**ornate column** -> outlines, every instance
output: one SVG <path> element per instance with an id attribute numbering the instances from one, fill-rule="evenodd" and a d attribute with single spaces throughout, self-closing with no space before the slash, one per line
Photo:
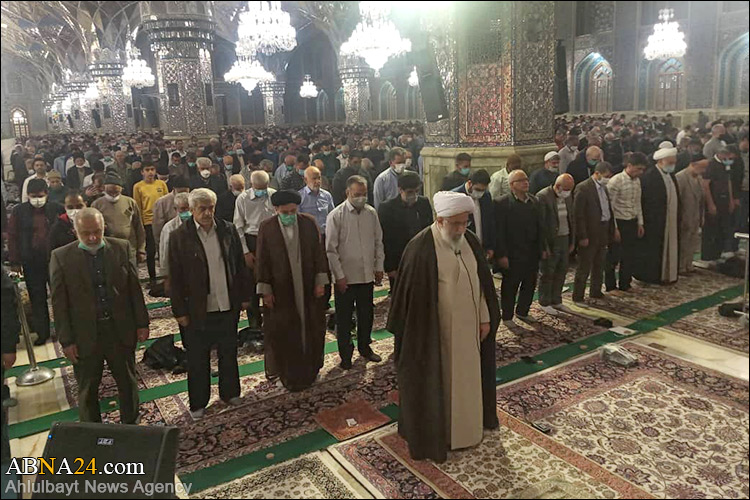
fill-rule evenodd
<path id="1" fill-rule="evenodd" d="M 370 80 L 374 75 L 374 71 L 365 63 L 357 58 L 345 57 L 342 56 L 342 64 L 339 70 L 344 93 L 345 120 L 346 124 L 360 124 L 369 122 L 371 120 L 370 87 Z"/>
<path id="2" fill-rule="evenodd" d="M 218 129 L 213 86 L 212 57 L 215 24 L 212 20 L 213 2 L 190 1 L 186 2 L 141 2 L 142 28 L 147 34 L 156 63 L 156 74 L 159 96 L 159 110 L 160 126 L 166 137 L 206 136 L 216 134 Z"/>
<path id="3" fill-rule="evenodd" d="M 89 133 L 94 132 L 91 112 L 85 102 L 84 95 L 90 81 L 82 75 L 77 73 L 72 73 L 64 84 L 65 89 L 69 96 L 71 105 L 70 114 L 73 123 L 72 130 L 76 132 Z"/>
<path id="4" fill-rule="evenodd" d="M 544 154 L 554 148 L 554 104 L 553 100 L 555 31 L 554 1 L 531 1 L 527 2 L 490 2 L 462 3 L 459 12 L 450 9 L 428 13 L 422 21 L 421 28 L 430 50 L 434 55 L 445 93 L 449 116 L 434 123 L 426 123 L 425 132 L 428 145 L 422 152 L 425 164 L 425 193 L 430 196 L 439 189 L 444 176 L 453 170 L 457 153 L 465 152 L 472 155 L 472 169 L 483 168 L 491 173 L 505 167 L 507 156 L 519 153 L 524 159 L 524 168 L 528 172 L 542 165 Z"/>
<path id="5" fill-rule="evenodd" d="M 130 99 L 130 92 L 128 88 L 127 96 L 122 82 L 123 66 L 116 54 L 105 49 L 95 54 L 95 61 L 89 66 L 89 70 L 99 89 L 100 95 L 98 101 L 103 133 L 110 133 L 117 134 L 135 131 L 134 120 L 127 117 L 126 105 Z"/>
<path id="6" fill-rule="evenodd" d="M 285 88 L 285 81 L 276 81 L 274 82 L 263 82 L 259 84 L 259 88 L 263 97 L 264 103 L 264 118 L 266 126 L 272 126 L 283 125 L 285 122 L 283 111 Z"/>

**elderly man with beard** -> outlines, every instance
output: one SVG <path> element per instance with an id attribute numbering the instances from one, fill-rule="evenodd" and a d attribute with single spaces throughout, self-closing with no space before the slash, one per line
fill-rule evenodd
<path id="1" fill-rule="evenodd" d="M 495 429 L 498 425 L 495 407 L 495 335 L 500 316 L 493 280 L 481 243 L 467 228 L 474 204 L 470 196 L 455 192 L 438 192 L 433 198 L 438 220 L 413 238 L 406 248 L 398 271 L 399 281 L 392 298 L 387 328 L 394 333 L 400 404 L 399 433 L 407 440 L 412 458 L 445 461 L 449 450 L 471 447 L 481 443 L 484 429 Z"/>

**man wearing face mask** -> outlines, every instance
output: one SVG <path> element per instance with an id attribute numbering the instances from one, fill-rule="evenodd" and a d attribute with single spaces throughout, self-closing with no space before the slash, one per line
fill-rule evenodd
<path id="1" fill-rule="evenodd" d="M 29 201 L 15 206 L 8 222 L 8 259 L 14 272 L 23 271 L 32 308 L 32 329 L 38 334 L 34 345 L 42 345 L 50 337 L 50 328 L 47 301 L 47 290 L 50 243 L 49 239 L 50 229 L 60 215 L 66 212 L 60 204 L 47 201 L 48 189 L 46 181 L 42 179 L 32 179 L 27 186 Z"/>
<path id="2" fill-rule="evenodd" d="M 603 157 L 606 158 L 609 163 L 613 165 L 615 175 L 623 170 L 623 159 L 624 151 L 620 140 L 611 131 L 604 135 L 604 143 L 602 147 Z"/>
<path id="3" fill-rule="evenodd" d="M 551 316 L 558 316 L 558 310 L 567 312 L 567 308 L 562 303 L 562 292 L 568 267 L 569 257 L 574 247 L 575 221 L 571 194 L 574 187 L 574 179 L 568 174 L 561 174 L 556 180 L 554 186 L 549 186 L 540 191 L 537 196 L 541 207 L 543 235 L 548 252 L 547 259 L 541 260 L 541 272 L 539 282 L 539 303 L 544 311 Z"/>
<path id="4" fill-rule="evenodd" d="M 467 153 L 460 153 L 456 156 L 455 163 L 455 167 L 454 171 L 444 177 L 442 182 L 441 191 L 450 191 L 459 186 L 464 184 L 468 179 L 471 169 L 471 165 L 472 157 Z"/>
<path id="5" fill-rule="evenodd" d="M 607 247 L 614 235 L 614 215 L 612 211 L 608 192 L 606 186 L 612 175 L 612 166 L 607 162 L 599 162 L 590 178 L 577 185 L 574 191 L 575 235 L 578 248 L 578 266 L 576 271 L 573 294 L 573 302 L 580 307 L 588 307 L 584 299 L 587 281 L 591 275 L 589 296 L 594 299 L 602 298 L 603 268 Z"/>
<path id="6" fill-rule="evenodd" d="M 347 182 L 347 201 L 337 207 L 328 215 L 326 227 L 326 251 L 331 270 L 336 286 L 335 296 L 338 346 L 341 359 L 341 367 L 346 370 L 352 367 L 351 318 L 356 305 L 357 319 L 357 346 L 361 357 L 374 362 L 380 362 L 381 358 L 370 348 L 374 312 L 373 297 L 374 284 L 381 285 L 384 273 L 384 257 L 382 231 L 376 210 L 367 203 L 367 184 L 364 178 L 357 175 L 349 178 Z"/>
<path id="7" fill-rule="evenodd" d="M 139 406 L 138 385 L 135 374 L 135 351 L 137 342 L 144 342 L 149 337 L 149 319 L 136 269 L 129 260 L 129 243 L 116 238 L 104 237 L 104 220 L 100 212 L 92 208 L 84 208 L 76 216 L 76 232 L 79 240 L 53 251 L 50 267 L 50 291 L 56 331 L 64 352 L 74 367 L 79 396 L 79 418 L 81 422 L 101 422 L 99 390 L 105 360 L 118 388 L 121 421 L 125 424 L 137 424 L 139 420 Z"/>
<path id="8" fill-rule="evenodd" d="M 284 163 L 277 168 L 274 174 L 274 178 L 277 186 L 281 186 L 283 179 L 294 171 L 296 159 L 295 155 L 287 154 L 284 158 Z"/>
<path id="9" fill-rule="evenodd" d="M 29 201 L 27 191 L 29 182 L 34 179 L 46 180 L 47 176 L 47 165 L 45 161 L 41 158 L 37 158 L 33 160 L 32 165 L 33 171 L 32 169 L 31 175 L 24 180 L 21 192 L 21 199 L 22 203 Z"/>
<path id="10" fill-rule="evenodd" d="M 245 185 L 244 176 L 237 174 L 230 176 L 230 190 L 225 192 L 218 197 L 216 209 L 216 217 L 231 223 L 233 222 L 236 201 L 238 196 L 245 191 Z"/>
<path id="11" fill-rule="evenodd" d="M 138 262 L 146 261 L 146 235 L 140 209 L 134 199 L 122 194 L 122 181 L 115 172 L 110 171 L 105 178 L 104 185 L 105 196 L 93 202 L 92 207 L 102 213 L 107 226 L 108 234 L 112 237 L 123 239 L 129 242 L 130 260 L 136 267 Z"/>
<path id="12" fill-rule="evenodd" d="M 161 237 L 159 241 L 159 275 L 165 278 L 164 284 L 166 293 L 169 294 L 170 289 L 169 274 L 169 239 L 171 234 L 184 223 L 190 220 L 192 216 L 189 205 L 189 195 L 187 191 L 175 194 L 173 206 L 173 218 L 168 221 L 163 227 L 161 231 Z M 182 327 L 180 327 L 181 331 L 182 334 Z"/>
<path id="13" fill-rule="evenodd" d="M 496 245 L 495 230 L 496 232 L 495 213 L 494 206 L 488 188 L 490 181 L 490 177 L 486 170 L 481 169 L 472 172 L 468 181 L 464 184 L 452 190 L 453 191 L 469 195 L 473 200 L 475 207 L 474 211 L 470 216 L 468 229 L 473 232 L 479 239 L 486 251 L 488 259 L 492 260 L 494 256 L 494 250 Z"/>
<path id="14" fill-rule="evenodd" d="M 529 192 L 535 195 L 544 188 L 553 185 L 559 173 L 559 168 L 560 158 L 558 153 L 554 151 L 549 151 L 544 157 L 544 167 L 533 172 L 530 178 L 530 187 Z"/>
<path id="15" fill-rule="evenodd" d="M 400 261 L 408 242 L 421 231 L 433 223 L 432 208 L 427 197 L 419 196 L 421 182 L 418 175 L 412 172 L 406 172 L 398 178 L 399 192 L 398 196 L 381 204 L 378 213 L 383 235 L 384 259 L 384 272 L 388 275 L 391 291 L 395 289 Z"/>
<path id="16" fill-rule="evenodd" d="M 63 185 L 62 178 L 59 172 L 53 170 L 48 173 L 46 178 L 49 188 L 48 201 L 58 203 L 62 205 L 64 204 L 66 195 L 68 191 L 66 187 Z"/>
<path id="17" fill-rule="evenodd" d="M 82 189 L 85 177 L 93 173 L 93 171 L 88 164 L 84 157 L 83 153 L 77 152 L 73 154 L 74 166 L 67 171 L 65 184 L 68 189 Z"/>
<path id="18" fill-rule="evenodd" d="M 262 325 L 259 303 L 261 298 L 255 291 L 256 284 L 254 278 L 256 273 L 255 268 L 258 231 L 261 223 L 266 219 L 275 216 L 275 211 L 270 198 L 277 191 L 269 186 L 269 175 L 267 171 L 260 170 L 251 172 L 251 188 L 242 193 L 237 197 L 233 220 L 235 227 L 240 235 L 244 258 L 247 266 L 251 269 L 251 293 L 250 306 L 248 310 L 248 316 L 250 328 L 257 329 Z"/>
<path id="19" fill-rule="evenodd" d="M 394 147 L 388 153 L 390 167 L 379 175 L 375 180 L 373 190 L 374 191 L 373 198 L 375 209 L 377 210 L 381 203 L 394 198 L 399 195 L 398 186 L 398 179 L 405 169 L 406 151 L 399 147 Z"/>
<path id="20" fill-rule="evenodd" d="M 320 173 L 328 179 L 332 180 L 337 172 L 341 167 L 340 161 L 336 157 L 335 152 L 332 148 L 332 145 L 330 141 L 325 141 L 321 143 L 321 153 L 313 157 L 313 161 L 320 160 L 324 163 L 324 170 Z"/>
<path id="21" fill-rule="evenodd" d="M 309 165 L 309 159 L 308 155 L 302 154 L 296 158 L 296 162 L 293 171 L 284 177 L 280 184 L 281 190 L 299 191 L 301 189 L 305 186 L 305 182 L 304 178 L 306 169 Z"/>
<path id="22" fill-rule="evenodd" d="M 400 405 L 399 432 L 409 444 L 409 451 L 413 460 L 430 459 L 440 462 L 446 459 L 448 450 L 470 447 L 482 442 L 483 430 L 497 428 L 498 422 L 495 405 L 495 336 L 500 316 L 493 279 L 481 245 L 475 235 L 466 229 L 474 204 L 468 196 L 455 192 L 437 192 L 433 198 L 438 220 L 413 238 L 406 247 L 398 272 L 398 283 L 393 291 L 387 327 L 394 334 Z"/>
<path id="23" fill-rule="evenodd" d="M 618 289 L 618 281 L 615 270 L 619 264 L 619 290 L 628 292 L 631 288 L 632 275 L 635 266 L 638 240 L 644 236 L 644 219 L 642 207 L 642 193 L 640 177 L 642 177 L 648 165 L 648 160 L 643 153 L 636 152 L 627 154 L 625 170 L 613 176 L 607 186 L 613 212 L 615 216 L 615 228 L 613 239 L 610 243 L 606 260 L 605 273 L 605 283 L 607 291 Z"/>
<path id="24" fill-rule="evenodd" d="M 185 162 L 187 166 L 188 178 L 191 182 L 195 178 L 199 178 L 199 173 L 197 167 L 197 160 L 196 156 L 194 152 L 188 152 L 185 156 Z"/>
<path id="25" fill-rule="evenodd" d="M 66 245 L 76 240 L 77 238 L 74 225 L 76 216 L 86 205 L 80 192 L 72 191 L 67 194 L 64 200 L 65 213 L 59 216 L 57 220 L 52 226 L 50 232 L 50 252 L 56 249 Z"/>
<path id="26" fill-rule="evenodd" d="M 361 171 L 363 159 L 363 154 L 359 151 L 352 151 L 348 158 L 346 165 L 339 170 L 334 177 L 331 194 L 332 194 L 334 204 L 338 206 L 346 200 L 346 183 L 349 178 L 354 175 L 362 175 Z M 368 181 L 368 186 L 372 185 L 368 176 L 363 175 Z"/>
<path id="27" fill-rule="evenodd" d="M 604 159 L 602 151 L 598 146 L 590 146 L 585 150 L 585 154 L 580 155 L 572 162 L 568 165 L 567 172 L 572 175 L 577 185 L 589 179 L 593 173 L 597 164 Z"/>
<path id="28" fill-rule="evenodd" d="M 324 297 L 324 287 L 328 282 L 328 266 L 317 225 L 312 216 L 297 213 L 301 199 L 299 193 L 292 191 L 278 191 L 272 195 L 271 200 L 278 214 L 263 221 L 260 225 L 257 241 L 257 262 L 255 267 L 256 293 L 263 296 L 264 312 L 265 364 L 266 377 L 272 381 L 278 378 L 289 391 L 300 391 L 313 384 L 323 363 L 325 328 L 325 313 L 328 307 Z"/>
<path id="29" fill-rule="evenodd" d="M 226 178 L 221 175 L 212 174 L 212 163 L 210 159 L 206 157 L 199 157 L 196 161 L 198 176 L 191 178 L 190 185 L 190 189 L 193 190 L 201 188 L 206 188 L 211 190 L 218 196 L 228 190 Z"/>
<path id="30" fill-rule="evenodd" d="M 579 152 L 578 148 L 579 142 L 578 136 L 574 134 L 569 134 L 566 139 L 564 147 L 559 152 L 560 163 L 559 166 L 560 173 L 566 173 L 570 163 L 575 160 Z"/>
<path id="31" fill-rule="evenodd" d="M 674 174 L 678 151 L 670 144 L 654 152 L 656 167 L 647 170 L 641 179 L 644 235 L 637 243 L 634 278 L 644 282 L 655 284 L 664 284 L 676 282 L 678 278 L 678 238 L 679 216 L 679 194 Z"/>
<path id="32" fill-rule="evenodd" d="M 702 236 L 702 261 L 716 261 L 721 258 L 731 256 L 726 251 L 730 250 L 729 239 L 732 235 L 732 215 L 735 209 L 735 205 L 731 179 L 731 172 L 733 163 L 730 151 L 726 148 L 721 148 L 710 161 L 704 177 L 704 191 L 706 206 L 705 223 Z"/>
<path id="33" fill-rule="evenodd" d="M 170 179 L 170 184 L 171 192 L 165 196 L 158 199 L 154 205 L 153 212 L 153 217 L 152 228 L 156 245 L 160 248 L 160 235 L 165 224 L 174 217 L 174 208 L 175 198 L 178 193 L 189 193 L 189 183 L 186 177 L 177 176 Z"/>

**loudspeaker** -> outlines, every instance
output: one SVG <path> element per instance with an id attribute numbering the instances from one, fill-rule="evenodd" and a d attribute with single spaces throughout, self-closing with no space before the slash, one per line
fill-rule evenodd
<path id="1" fill-rule="evenodd" d="M 554 104 L 556 114 L 563 114 L 569 112 L 568 85 L 567 79 L 566 50 L 562 40 L 557 40 L 555 52 L 555 69 Z"/>
<path id="2" fill-rule="evenodd" d="M 416 67 L 419 81 L 419 85 L 427 122 L 435 122 L 448 117 L 448 108 L 446 100 L 441 77 L 438 69 L 434 52 L 425 34 L 413 38 L 412 53 L 411 54 L 413 63 Z"/>
<path id="3" fill-rule="evenodd" d="M 70 498 L 94 499 L 107 498 L 176 498 L 174 487 L 175 460 L 178 448 L 179 431 L 177 427 L 125 425 L 92 423 L 56 422 L 51 427 L 43 454 L 48 464 L 53 457 L 56 474 L 49 474 L 49 470 L 44 469 L 45 474 L 37 474 L 34 499 L 60 498 L 59 489 L 62 483 L 73 492 Z M 83 471 L 80 475 L 56 473 L 65 458 L 72 472 Z M 95 458 L 96 475 L 87 469 Z M 106 471 L 107 466 L 117 468 Z"/>

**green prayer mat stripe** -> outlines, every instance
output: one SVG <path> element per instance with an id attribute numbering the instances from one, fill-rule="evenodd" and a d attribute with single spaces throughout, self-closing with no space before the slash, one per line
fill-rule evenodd
<path id="1" fill-rule="evenodd" d="M 680 305 L 651 317 L 633 322 L 628 328 L 636 330 L 636 334 L 624 337 L 608 331 L 581 340 L 577 342 L 550 350 L 533 358 L 543 364 L 531 364 L 521 361 L 499 368 L 496 372 L 496 385 L 500 385 L 560 364 L 573 358 L 593 351 L 604 344 L 632 338 L 638 335 L 658 329 L 693 313 L 719 304 L 742 295 L 743 291 L 742 286 L 736 286 L 696 300 Z M 252 461 L 253 469 L 249 467 L 243 456 L 187 474 L 179 479 L 184 483 L 192 483 L 194 492 L 199 491 L 231 481 L 262 469 L 263 465 L 258 467 L 257 460 Z M 301 441 L 304 437 L 318 434 L 322 430 L 316 430 L 309 434 L 284 443 L 296 449 L 298 454 L 287 458 L 291 459 L 322 448 L 309 449 L 303 445 L 308 441 Z M 391 418 L 391 422 L 397 421 L 399 409 L 394 403 L 378 410 Z M 246 456 L 260 455 L 264 457 L 268 453 L 273 453 L 276 447 L 270 447 Z M 278 463 L 267 460 L 266 466 Z M 582 344 L 586 346 L 585 350 L 581 348 Z"/>
<path id="2" fill-rule="evenodd" d="M 65 357 L 61 357 L 37 363 L 38 365 L 54 369 L 68 364 Z M 6 377 L 14 377 L 29 368 L 29 364 L 15 366 L 9 370 L 6 370 Z M 155 309 L 161 307 L 166 307 L 170 305 L 169 301 L 146 305 L 148 309 Z M 387 295 L 389 293 L 389 289 L 375 291 L 373 295 L 376 298 L 380 298 Z M 150 339 L 137 344 L 137 348 L 144 346 L 149 347 L 156 339 Z M 243 320 L 238 323 L 238 328 L 244 328 L 248 326 L 248 320 Z M 175 341 L 181 340 L 181 336 L 179 334 L 175 334 Z M 333 299 L 328 303 L 332 308 L 334 304 Z M 157 307 L 150 307 L 158 304 L 162 304 Z M 50 322 L 53 327 L 55 322 Z"/>

